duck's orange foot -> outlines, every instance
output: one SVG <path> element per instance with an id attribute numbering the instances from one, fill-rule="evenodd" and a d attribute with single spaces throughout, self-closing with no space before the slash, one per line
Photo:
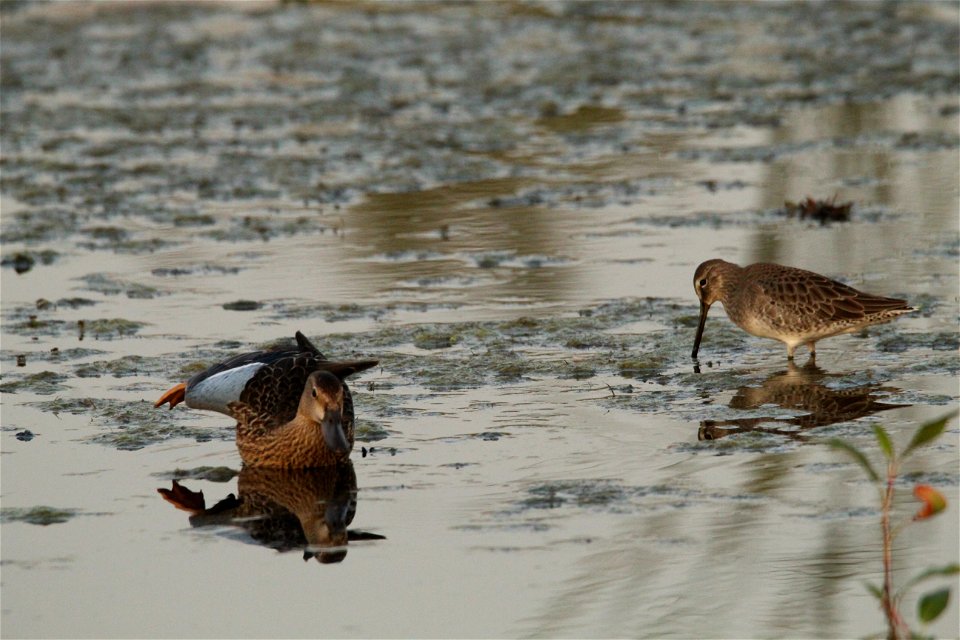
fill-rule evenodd
<path id="1" fill-rule="evenodd" d="M 189 512 L 194 515 L 203 512 L 205 508 L 205 500 L 202 491 L 198 492 L 193 491 L 181 485 L 175 479 L 172 483 L 172 489 L 157 488 L 157 490 L 165 500 L 173 505 L 177 508 Z"/>
<path id="2" fill-rule="evenodd" d="M 157 408 L 165 403 L 169 402 L 171 409 L 184 400 L 185 396 L 186 385 L 183 383 L 179 383 L 164 393 L 154 406 Z"/>

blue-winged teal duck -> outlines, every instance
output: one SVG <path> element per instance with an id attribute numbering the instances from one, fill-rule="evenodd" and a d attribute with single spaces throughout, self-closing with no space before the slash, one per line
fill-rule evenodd
<path id="1" fill-rule="evenodd" d="M 168 402 L 171 409 L 182 401 L 190 408 L 216 411 L 237 419 L 236 441 L 243 463 L 252 466 L 295 468 L 321 467 L 347 460 L 354 444 L 354 414 L 352 397 L 344 378 L 379 364 L 376 360 L 337 362 L 328 360 L 299 330 L 296 334 L 296 348 L 283 348 L 243 354 L 213 366 L 168 390 L 155 404 L 156 408 Z"/>

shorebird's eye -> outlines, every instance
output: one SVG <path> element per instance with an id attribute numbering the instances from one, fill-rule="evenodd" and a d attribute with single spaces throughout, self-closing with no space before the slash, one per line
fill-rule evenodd
<path id="1" fill-rule="evenodd" d="M 316 388 L 313 388 L 312 390 L 312 394 L 313 398 L 316 398 L 317 396 L 317 392 Z"/>
<path id="2" fill-rule="evenodd" d="M 707 284 L 707 280 L 706 278 L 702 278 L 699 282 L 699 286 L 702 288 L 706 286 Z"/>

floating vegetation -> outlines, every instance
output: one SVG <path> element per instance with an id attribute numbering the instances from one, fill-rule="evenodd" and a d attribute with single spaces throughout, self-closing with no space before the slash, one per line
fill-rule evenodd
<path id="1" fill-rule="evenodd" d="M 63 398 L 59 397 L 52 400 L 30 403 L 30 405 L 55 415 L 62 413 L 77 415 L 89 412 L 96 409 L 97 405 L 97 400 L 93 398 Z"/>
<path id="2" fill-rule="evenodd" d="M 57 347 L 53 347 L 48 352 L 32 354 L 30 358 L 36 358 L 52 362 L 68 362 L 105 354 L 107 352 L 97 349 L 78 347 L 61 349 Z"/>
<path id="3" fill-rule="evenodd" d="M 618 368 L 621 375 L 626 378 L 634 378 L 642 380 L 656 377 L 662 373 L 662 369 L 667 359 L 661 355 L 652 355 L 646 358 L 633 358 L 622 360 L 618 364 Z"/>
<path id="4" fill-rule="evenodd" d="M 711 455 L 728 455 L 732 453 L 784 453 L 799 446 L 798 441 L 780 434 L 772 433 L 760 430 L 750 430 L 712 439 L 706 438 L 698 442 L 684 442 L 671 447 L 671 451 L 678 453 L 695 453 Z"/>
<path id="5" fill-rule="evenodd" d="M 455 333 L 451 332 L 434 329 L 423 329 L 415 333 L 413 339 L 414 346 L 424 350 L 445 349 L 457 344 L 458 337 Z"/>
<path id="6" fill-rule="evenodd" d="M 152 275 L 160 277 L 177 277 L 191 275 L 226 275 L 235 274 L 240 271 L 240 267 L 230 267 L 213 264 L 203 264 L 198 266 L 188 267 L 159 267 L 151 270 Z"/>
<path id="7" fill-rule="evenodd" d="M 238 475 L 239 471 L 223 466 L 212 467 L 210 466 L 201 466 L 190 469 L 177 469 L 171 472 L 156 474 L 158 477 L 171 480 L 196 479 L 219 483 L 223 483 L 228 482 Z"/>
<path id="8" fill-rule="evenodd" d="M 927 131 L 923 132 L 911 131 L 902 134 L 896 143 L 896 147 L 900 149 L 923 151 L 928 151 L 940 149 L 956 149 L 960 144 L 960 136 L 955 133 L 942 131 Z"/>
<path id="9" fill-rule="evenodd" d="M 509 258 L 511 254 L 508 252 L 493 252 L 489 253 L 485 253 L 475 256 L 474 259 L 477 267 L 483 269 L 487 269 L 499 267 L 503 261 Z"/>
<path id="10" fill-rule="evenodd" d="M 27 392 L 42 395 L 48 395 L 59 392 L 65 388 L 64 381 L 68 378 L 65 375 L 50 371 L 44 371 L 37 373 L 28 375 L 21 379 L 11 382 L 0 384 L 0 390 L 4 393 L 10 393 Z"/>
<path id="11" fill-rule="evenodd" d="M 579 363 L 574 363 L 569 366 L 568 369 L 558 374 L 560 378 L 567 378 L 579 380 L 585 380 L 593 377 L 597 375 L 597 369 L 594 367 Z"/>
<path id="12" fill-rule="evenodd" d="M 222 309 L 233 311 L 252 311 L 257 310 L 263 307 L 263 303 L 250 300 L 238 300 L 222 304 Z"/>
<path id="13" fill-rule="evenodd" d="M 611 481 L 598 481 L 585 480 L 574 482 L 558 482 L 533 486 L 528 491 L 529 496 L 521 503 L 521 509 L 532 509 L 555 508 L 569 504 L 577 507 L 605 506 L 618 502 L 624 501 L 627 495 L 625 488 Z"/>
<path id="14" fill-rule="evenodd" d="M 26 320 L 21 321 L 5 326 L 5 330 L 13 334 L 30 335 L 34 336 L 41 335 L 58 335 L 68 326 L 76 326 L 71 323 L 59 320 L 40 319 L 36 316 L 31 316 Z"/>
<path id="15" fill-rule="evenodd" d="M 709 495 L 686 489 L 662 485 L 636 486 L 625 485 L 611 480 L 584 479 L 549 482 L 534 485 L 527 489 L 527 496 L 518 503 L 517 510 L 521 511 L 569 507 L 585 509 L 599 509 L 611 511 L 635 510 L 639 507 L 656 508 L 683 506 L 693 500 L 737 499 L 737 496 Z"/>
<path id="16" fill-rule="evenodd" d="M 264 241 L 287 236 L 299 236 L 307 233 L 324 234 L 329 231 L 335 235 L 336 230 L 329 227 L 315 217 L 299 216 L 292 218 L 287 217 L 245 216 L 232 223 L 229 228 L 215 227 L 203 232 L 202 235 L 218 242 L 241 242 Z M 234 197 L 266 197 L 272 195 L 255 188 L 246 194 L 234 194 Z"/>
<path id="17" fill-rule="evenodd" d="M 129 402 L 111 399 L 94 399 L 90 410 L 96 422 L 105 431 L 90 438 L 91 441 L 111 446 L 121 450 L 135 450 L 174 438 L 185 438 L 203 442 L 214 440 L 233 440 L 235 433 L 235 423 L 228 418 L 224 418 L 222 427 L 213 429 L 206 427 L 183 425 L 183 421 L 190 417 L 186 412 L 174 417 L 170 412 L 157 410 L 148 402 Z"/>
<path id="18" fill-rule="evenodd" d="M 59 255 L 56 251 L 50 250 L 46 250 L 38 252 L 24 251 L 14 253 L 12 256 L 4 256 L 0 262 L 0 266 L 8 267 L 12 267 L 16 273 L 21 274 L 31 270 L 37 262 L 46 265 L 52 264 Z"/>
<path id="19" fill-rule="evenodd" d="M 118 241 L 114 241 L 110 239 L 99 241 L 83 241 L 76 243 L 80 247 L 89 250 L 111 250 L 117 253 L 137 254 L 150 253 L 176 244 L 161 238 L 150 238 L 141 240 L 131 239 L 123 239 Z"/>
<path id="20" fill-rule="evenodd" d="M 369 420 L 361 419 L 357 419 L 355 427 L 355 439 L 359 442 L 374 442 L 386 439 L 391 434 L 381 424 Z M 366 413 L 372 413 L 366 404 L 362 404 L 363 408 Z"/>
<path id="21" fill-rule="evenodd" d="M 68 208 L 56 207 L 34 207 L 26 211 L 4 216 L 3 243 L 19 242 L 32 243 L 55 239 L 69 234 L 75 231 L 79 217 L 76 212 Z M 35 193 L 27 187 L 17 195 L 18 199 L 27 202 L 34 198 Z M 38 172 L 44 172 L 47 168 L 35 167 Z M 5 186 L 11 182 L 7 179 L 3 181 Z M 44 197 L 49 191 L 44 190 Z"/>
<path id="22" fill-rule="evenodd" d="M 68 509 L 45 506 L 37 506 L 28 508 L 0 508 L 0 523 L 24 522 L 30 524 L 44 526 L 66 522 L 79 513 L 78 509 Z"/>
<path id="23" fill-rule="evenodd" d="M 364 306 L 352 303 L 338 304 L 321 303 L 317 304 L 302 304 L 290 305 L 283 303 L 278 303 L 270 308 L 275 312 L 272 317 L 287 319 L 310 318 L 322 318 L 327 322 L 338 322 L 363 318 L 374 319 L 379 319 L 397 310 L 408 308 L 416 310 L 421 310 L 431 307 L 426 304 L 419 304 L 401 305 L 396 303 L 380 306 Z"/>
<path id="24" fill-rule="evenodd" d="M 938 333 L 912 333 L 908 334 L 902 333 L 897 333 L 881 339 L 878 343 L 878 349 L 885 352 L 900 353 L 912 348 L 926 348 L 937 351 L 960 351 L 960 336 L 953 332 L 940 332 Z"/>
<path id="25" fill-rule="evenodd" d="M 87 306 L 92 306 L 97 304 L 97 301 L 92 300 L 80 297 L 73 297 L 69 298 L 62 298 L 56 301 L 55 307 L 65 307 L 74 309 Z"/>
<path id="26" fill-rule="evenodd" d="M 106 339 L 130 336 L 136 334 L 142 327 L 146 326 L 145 323 L 119 318 L 111 319 L 97 319 L 86 321 L 85 326 L 86 333 L 97 339 Z"/>
<path id="27" fill-rule="evenodd" d="M 129 283 L 101 273 L 87 275 L 80 279 L 86 283 L 86 289 L 107 295 L 123 295 L 132 299 L 152 299 L 161 293 L 157 288 L 140 283 Z"/>
<path id="28" fill-rule="evenodd" d="M 613 203 L 624 205 L 635 203 L 643 198 L 655 195 L 669 186 L 669 181 L 659 178 L 638 178 L 640 179 L 605 181 L 595 180 L 583 182 L 561 182 L 526 188 L 514 194 L 495 196 L 482 202 L 475 202 L 473 206 L 484 206 L 495 209 L 506 208 L 523 208 L 536 207 L 597 208 L 606 207 Z"/>
<path id="29" fill-rule="evenodd" d="M 93 423 L 100 427 L 100 432 L 89 437 L 90 441 L 108 445 L 123 450 L 134 450 L 171 439 L 180 438 L 192 439 L 201 442 L 213 440 L 233 440 L 235 422 L 224 416 L 222 427 L 213 428 L 183 424 L 195 417 L 186 412 L 162 411 L 154 408 L 152 402 L 119 400 L 112 398 L 57 398 L 52 400 L 29 403 L 34 407 L 53 414 L 65 413 L 75 415 L 89 415 Z"/>
<path id="30" fill-rule="evenodd" d="M 162 373 L 164 369 L 156 358 L 148 358 L 137 355 L 132 355 L 109 361 L 98 361 L 78 366 L 73 370 L 76 376 L 82 378 L 100 377 L 107 375 L 115 377 L 126 377 L 138 375 L 156 375 Z"/>
<path id="31" fill-rule="evenodd" d="M 202 214 L 180 214 L 174 216 L 172 220 L 173 224 L 178 227 L 188 227 L 211 226 L 217 222 L 213 216 Z"/>

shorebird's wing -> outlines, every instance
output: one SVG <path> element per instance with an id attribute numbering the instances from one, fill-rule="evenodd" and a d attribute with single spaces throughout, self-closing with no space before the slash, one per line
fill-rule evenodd
<path id="1" fill-rule="evenodd" d="M 863 292 L 842 283 L 834 281 L 822 276 L 818 276 L 816 286 L 812 288 L 811 300 L 820 307 L 824 316 L 832 321 L 850 320 L 855 321 L 888 314 L 895 315 L 899 312 L 906 312 L 914 310 L 904 300 L 885 297 Z"/>
<path id="2" fill-rule="evenodd" d="M 913 310 L 904 300 L 884 297 L 866 293 L 816 273 L 798 269 L 781 269 L 774 277 L 758 279 L 757 285 L 762 289 L 768 300 L 776 301 L 777 305 L 784 307 L 785 314 L 800 317 L 815 317 L 824 322 L 854 322 L 881 315 L 893 316 Z"/>

